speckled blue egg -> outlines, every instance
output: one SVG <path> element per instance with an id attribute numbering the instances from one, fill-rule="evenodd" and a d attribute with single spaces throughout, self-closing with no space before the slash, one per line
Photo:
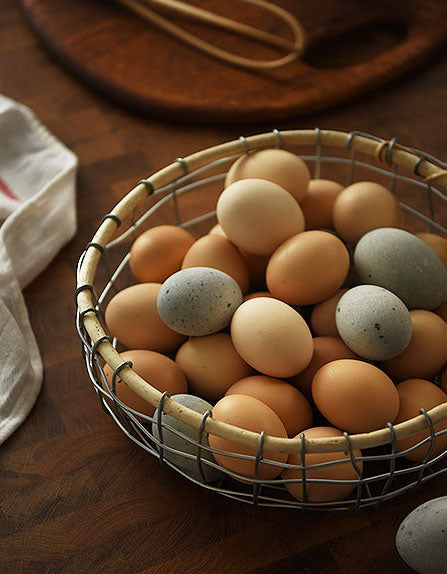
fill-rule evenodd
<path id="1" fill-rule="evenodd" d="M 447 570 L 447 495 L 429 501 L 419 506 L 404 519 L 399 528 L 396 537 L 396 547 L 402 559 L 416 572 L 420 574 L 445 574 Z"/>
<path id="2" fill-rule="evenodd" d="M 359 240 L 354 252 L 354 261 L 356 270 L 361 282 L 367 284 L 379 285 L 391 291 L 399 297 L 409 309 L 421 309 L 432 310 L 442 305 L 447 299 L 447 271 L 440 259 L 427 243 L 415 235 L 404 230 L 395 228 L 380 228 L 367 233 Z"/>
<path id="3" fill-rule="evenodd" d="M 207 463 L 206 461 L 217 464 L 211 452 L 205 449 L 201 449 L 200 454 L 203 477 L 200 471 L 197 460 L 198 450 L 198 445 L 188 441 L 188 437 L 197 443 L 199 439 L 199 430 L 163 412 L 161 416 L 162 427 L 163 451 L 164 458 L 172 463 L 190 477 L 201 482 L 214 482 L 225 475 L 222 471 Z M 188 408 L 202 414 L 212 409 L 212 405 L 201 398 L 190 394 L 178 394 L 171 397 L 175 401 Z M 158 424 L 158 416 L 159 410 L 157 409 L 154 415 L 154 421 L 152 425 L 152 432 L 156 439 L 160 440 Z M 203 432 L 202 443 L 205 447 L 209 446 L 207 436 Z M 174 449 L 188 455 L 179 454 L 168 449 Z M 184 437 L 177 434 L 172 430 L 180 432 Z"/>
<path id="4" fill-rule="evenodd" d="M 342 339 L 349 348 L 363 358 L 377 361 L 390 359 L 402 353 L 408 345 L 412 336 L 412 324 L 410 312 L 401 300 L 393 293 L 381 287 L 373 285 L 361 285 L 352 288 L 343 295 L 337 305 L 335 317 L 337 329 Z"/>
<path id="5" fill-rule="evenodd" d="M 179 333 L 191 336 L 205 336 L 219 331 L 228 326 L 235 311 L 242 302 L 242 293 L 238 284 L 231 276 L 217 269 L 206 267 L 192 267 L 177 272 L 170 276 L 162 285 L 158 294 L 157 306 L 160 317 L 167 326 Z"/>

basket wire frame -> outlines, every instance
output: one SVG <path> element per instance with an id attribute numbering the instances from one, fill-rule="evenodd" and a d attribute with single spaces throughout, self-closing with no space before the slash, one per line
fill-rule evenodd
<path id="1" fill-rule="evenodd" d="M 132 409 L 117 398 L 116 387 L 122 383 L 120 376 L 122 369 L 132 369 L 132 363 L 124 360 L 114 369 L 110 383 L 104 371 L 104 362 L 98 350 L 105 339 L 117 348 L 118 341 L 106 334 L 93 342 L 84 324 L 84 317 L 91 312 L 105 325 L 103 306 L 112 289 L 116 289 L 116 281 L 128 264 L 129 252 L 124 255 L 112 272 L 107 253 L 118 245 L 134 239 L 136 232 L 161 206 L 172 201 L 176 224 L 185 229 L 215 218 L 215 209 L 182 222 L 177 198 L 181 195 L 224 179 L 228 166 L 240 156 L 251 151 L 246 137 L 240 136 L 241 152 L 215 160 L 192 171 L 183 157 L 175 160 L 182 167 L 183 175 L 156 190 L 149 180 L 141 180 L 155 201 L 141 216 L 135 219 L 135 208 L 129 227 L 104 246 L 93 242 L 88 243 L 78 262 L 78 276 L 88 249 L 97 249 L 105 263 L 108 280 L 98 296 L 91 284 L 80 284 L 75 291 L 75 300 L 81 291 L 86 290 L 91 293 L 93 304 L 81 311 L 77 308 L 76 325 L 81 342 L 82 353 L 90 380 L 104 410 L 130 440 L 188 479 L 212 493 L 218 493 L 229 498 L 257 506 L 319 510 L 341 510 L 377 506 L 385 501 L 417 488 L 428 481 L 447 473 L 447 450 L 430 459 L 437 438 L 447 434 L 447 430 L 436 431 L 429 412 L 419 409 L 426 420 L 430 435 L 406 450 L 398 452 L 396 433 L 392 422 L 387 423 L 391 438 L 390 444 L 362 451 L 360 456 L 356 455 L 349 433 L 343 433 L 346 444 L 344 455 L 337 459 L 308 465 L 305 438 L 301 433 L 300 464 L 281 463 L 264 457 L 265 431 L 260 432 L 256 456 L 214 449 L 206 443 L 205 421 L 213 415 L 210 410 L 203 413 L 196 441 L 163 421 L 164 403 L 168 393 L 163 392 L 154 416 L 147 416 Z M 346 186 L 355 181 L 356 171 L 360 168 L 391 179 L 391 191 L 395 193 L 398 182 L 409 183 L 427 194 L 427 215 L 400 201 L 402 209 L 423 221 L 429 230 L 447 234 L 447 229 L 435 220 L 434 198 L 447 202 L 446 194 L 434 186 L 432 180 L 425 182 L 398 173 L 398 166 L 392 161 L 393 149 L 398 145 L 395 137 L 388 141 L 366 133 L 357 131 L 349 133 L 346 146 L 350 157 L 340 157 L 323 153 L 319 128 L 315 128 L 315 150 L 313 154 L 298 154 L 308 165 L 313 164 L 313 178 L 322 178 L 326 168 L 334 163 L 348 168 Z M 309 487 L 312 483 L 334 485 L 352 484 L 353 490 L 346 499 L 327 502 L 315 502 L 307 500 Z M 352 144 L 357 135 L 378 143 L 378 160 L 385 149 L 387 169 L 357 159 L 357 153 Z M 249 478 L 224 468 L 216 462 L 203 457 L 204 451 L 254 462 L 254 476 Z M 341 464 L 351 464 L 357 478 L 352 480 L 323 479 L 310 476 L 311 471 Z M 259 478 L 260 463 L 296 471 L 296 478 L 286 479 L 279 477 L 269 480 Z M 199 480 L 169 460 L 169 453 L 196 461 Z M 171 433 L 196 447 L 196 454 L 187 453 L 174 448 L 164 441 L 165 433 Z M 424 161 L 428 161 L 446 171 L 447 165 L 428 154 L 412 148 L 404 147 L 420 157 L 414 168 L 414 175 L 419 176 L 419 168 Z M 214 482 L 206 482 L 204 471 L 206 467 L 222 470 L 222 478 Z M 403 458 L 420 447 L 426 448 L 424 459 L 416 464 Z M 289 483 L 301 484 L 302 494 L 299 500 L 292 497 L 284 487 Z M 285 148 L 283 136 L 279 130 L 272 130 L 279 148 Z M 122 219 L 113 214 L 106 214 L 101 223 L 110 218 L 119 228 Z M 207 175 L 208 170 L 222 169 L 218 174 Z M 152 432 L 153 424 L 158 429 L 158 438 Z"/>

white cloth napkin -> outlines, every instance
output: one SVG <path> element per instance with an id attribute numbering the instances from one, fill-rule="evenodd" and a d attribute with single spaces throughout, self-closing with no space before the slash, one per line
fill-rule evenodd
<path id="1" fill-rule="evenodd" d="M 30 325 L 27 311 L 21 290 L 29 284 L 46 266 L 63 245 L 74 235 L 76 229 L 75 178 L 77 163 L 77 157 L 56 139 L 39 121 L 30 109 L 0 94 L 0 441 L 1 445 L 25 419 L 35 402 L 41 386 L 43 369 L 38 347 Z"/>

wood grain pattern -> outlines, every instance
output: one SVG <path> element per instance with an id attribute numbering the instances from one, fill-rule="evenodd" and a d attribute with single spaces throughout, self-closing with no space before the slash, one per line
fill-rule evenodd
<path id="1" fill-rule="evenodd" d="M 163 117 L 153 120 L 123 110 L 85 88 L 49 58 L 23 17 L 15 0 L 3 0 L 0 12 L 0 92 L 30 106 L 49 129 L 78 155 L 80 162 L 77 190 L 78 233 L 24 293 L 45 367 L 45 377 L 41 393 L 28 419 L 0 449 L 0 570 L 1 574 L 134 573 L 295 574 L 402 574 L 411 573 L 395 551 L 394 537 L 401 520 L 416 506 L 429 499 L 447 494 L 444 479 L 434 480 L 424 488 L 391 501 L 376 509 L 347 512 L 304 512 L 255 508 L 207 493 L 186 481 L 129 442 L 102 410 L 90 384 L 80 354 L 80 345 L 74 326 L 74 302 L 75 268 L 78 257 L 105 213 L 138 181 L 179 157 L 241 135 L 240 127 L 180 124 Z M 362 130 L 416 147 L 446 159 L 447 63 L 439 60 L 416 76 L 409 77 L 376 94 L 330 111 L 274 125 L 266 120 L 245 130 L 243 136 L 273 128 L 320 127 L 344 130 Z"/>
<path id="2" fill-rule="evenodd" d="M 279 69 L 255 71 L 243 70 L 217 60 L 179 41 L 117 4 L 95 0 L 77 0 L 75 11 L 68 0 L 21 0 L 28 19 L 44 43 L 61 62 L 89 85 L 123 105 L 151 115 L 162 113 L 183 121 L 189 117 L 201 122 L 258 122 L 266 119 L 273 121 L 321 109 L 348 100 L 379 87 L 422 64 L 435 49 L 447 41 L 444 22 L 447 16 L 447 7 L 444 1 L 416 2 L 409 3 L 405 0 L 367 2 L 326 0 L 315 3 L 293 0 L 275 0 L 300 21 L 308 36 L 307 49 L 301 58 Z M 207 25 L 193 23 L 174 16 L 175 22 L 201 38 L 236 54 L 254 59 L 273 60 L 285 54 Z M 212 11 L 290 39 L 291 34 L 283 22 L 264 11 L 234 0 L 227 1 L 224 6 L 217 0 L 197 2 Z"/>

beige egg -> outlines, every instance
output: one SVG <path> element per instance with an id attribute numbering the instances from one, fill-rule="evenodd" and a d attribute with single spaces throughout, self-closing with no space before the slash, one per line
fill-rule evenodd
<path id="1" fill-rule="evenodd" d="M 120 291 L 112 297 L 105 310 L 105 320 L 110 334 L 118 339 L 122 344 L 131 349 L 145 349 L 165 353 L 169 353 L 177 349 L 187 337 L 170 329 L 161 319 L 157 309 L 157 297 L 161 287 L 160 283 L 142 283 L 140 284 L 132 285 Z"/>
<path id="2" fill-rule="evenodd" d="M 121 353 L 123 360 L 132 362 L 132 369 L 151 386 L 157 389 L 162 393 L 166 391 L 171 395 L 188 392 L 187 381 L 181 370 L 172 359 L 166 356 L 156 352 L 145 350 L 129 350 Z M 156 408 L 144 399 L 118 378 L 116 382 L 116 395 L 118 399 L 132 409 L 147 416 L 152 416 Z M 104 370 L 110 386 L 112 388 L 113 371 L 109 365 L 105 365 Z"/>
<path id="3" fill-rule="evenodd" d="M 266 275 L 266 281 L 268 289 L 273 296 L 293 305 L 307 305 L 317 303 L 325 300 L 335 293 L 342 285 L 349 271 L 350 259 L 347 249 L 341 240 L 332 234 L 324 231 L 314 230 L 301 233 L 285 241 L 272 255 L 267 266 Z"/>
<path id="4" fill-rule="evenodd" d="M 226 237 L 216 234 L 209 234 L 198 239 L 189 249 L 183 258 L 182 269 L 194 267 L 210 267 L 221 270 L 231 276 L 239 285 L 243 294 L 248 291 L 249 283 L 249 276 L 246 264 L 237 247 Z"/>
<path id="5" fill-rule="evenodd" d="M 284 425 L 288 435 L 291 437 L 312 424 L 313 416 L 312 409 L 309 402 L 303 394 L 290 384 L 283 380 L 262 375 L 254 375 L 242 379 L 233 384 L 226 392 L 226 396 L 234 394 L 240 394 L 252 396 L 260 400 L 269 406 L 279 417 Z"/>
<path id="6" fill-rule="evenodd" d="M 398 415 L 394 423 L 395 425 L 402 422 L 413 418 L 421 414 L 419 409 L 423 408 L 428 412 L 434 407 L 447 402 L 447 394 L 441 390 L 438 386 L 429 381 L 421 379 L 410 379 L 402 382 L 397 385 L 400 401 L 400 406 Z M 407 438 L 398 441 L 398 452 L 411 448 L 426 438 L 430 436 L 430 429 L 424 430 L 413 434 Z M 430 453 L 430 458 L 434 457 L 447 449 L 447 433 L 436 438 Z M 429 440 L 427 443 L 405 455 L 405 458 L 414 461 L 422 461 L 427 451 L 431 444 Z M 447 421 L 445 420 L 434 425 L 435 434 L 442 430 L 447 430 Z"/>
<path id="7" fill-rule="evenodd" d="M 311 398 L 312 394 L 311 390 L 313 377 L 322 366 L 332 361 L 340 359 L 361 359 L 338 337 L 320 336 L 322 337 L 314 337 L 313 342 L 314 349 L 312 359 L 310 363 L 306 369 L 300 373 L 289 379 L 289 382 L 302 392 L 306 397 Z"/>
<path id="8" fill-rule="evenodd" d="M 397 415 L 399 408 L 399 396 L 395 386 L 391 380 L 383 371 L 371 364 L 353 359 L 340 359 L 328 363 L 319 369 L 313 378 L 312 387 L 312 396 L 317 407 L 326 419 L 334 426 L 350 433 L 363 433 L 385 428 L 388 422 L 393 422 Z"/>
<path id="9" fill-rule="evenodd" d="M 277 378 L 290 377 L 304 370 L 311 361 L 313 350 L 313 343 L 310 331 L 306 323 L 299 313 L 285 303 L 274 298 L 258 297 L 244 302 L 236 309 L 231 322 L 231 335 L 234 346 L 243 359 L 254 368 L 263 374 Z"/>
<path id="10" fill-rule="evenodd" d="M 235 349 L 230 336 L 225 333 L 217 333 L 209 336 L 191 338 L 178 349 L 175 360 L 180 369 L 186 375 L 191 393 L 213 402 L 223 397 L 230 386 L 237 381 L 252 374 L 253 370 L 240 356 Z"/>
<path id="11" fill-rule="evenodd" d="M 337 182 L 325 179 L 314 179 L 309 182 L 308 190 L 306 194 L 300 201 L 300 205 L 304 215 L 306 230 L 319 229 L 334 229 L 333 214 L 333 209 L 336 199 L 343 189 L 343 186 Z"/>
<path id="12" fill-rule="evenodd" d="M 129 265 L 135 277 L 141 282 L 152 282 L 161 283 L 168 277 L 180 269 L 183 258 L 186 253 L 195 240 L 193 236 L 187 231 L 179 227 L 172 225 L 159 225 L 149 229 L 136 238 L 130 250 L 130 254 Z"/>
<path id="13" fill-rule="evenodd" d="M 267 180 L 250 178 L 237 181 L 226 188 L 221 194 L 217 202 L 216 211 L 218 220 L 225 233 L 235 245 L 251 253 L 261 255 L 268 255 L 287 239 L 304 230 L 304 218 L 300 207 L 296 200 L 283 188 L 278 185 Z"/>
<path id="14" fill-rule="evenodd" d="M 269 436 L 287 438 L 286 430 L 280 419 L 271 408 L 261 401 L 251 396 L 234 394 L 222 398 L 212 409 L 212 418 L 243 429 L 258 433 L 264 432 Z M 229 470 L 248 478 L 255 478 L 255 461 L 233 457 L 229 455 L 220 454 L 216 452 L 214 456 L 218 463 Z M 247 447 L 233 441 L 209 434 L 209 444 L 212 448 L 224 451 L 256 457 L 258 448 L 254 447 Z M 260 462 L 258 472 L 258 477 L 265 480 L 273 479 L 281 473 L 283 467 Z M 288 454 L 264 450 L 263 458 L 285 464 Z"/>
<path id="15" fill-rule="evenodd" d="M 382 366 L 386 373 L 395 381 L 417 378 L 428 379 L 439 373 L 447 361 L 447 324 L 438 314 L 425 310 L 412 310 L 410 313 L 412 321 L 413 331 L 412 337 L 408 346 L 401 354 L 394 358 L 383 362 Z"/>
<path id="16" fill-rule="evenodd" d="M 233 163 L 228 172 L 225 181 L 225 187 L 227 187 L 236 181 L 246 178 L 256 178 L 265 179 L 277 184 L 285 189 L 299 202 L 306 193 L 310 177 L 309 169 L 303 160 L 290 151 L 278 149 L 264 149 L 243 155 Z"/>
<path id="17" fill-rule="evenodd" d="M 366 233 L 374 229 L 385 227 L 400 227 L 402 222 L 402 211 L 394 195 L 387 189 L 378 183 L 367 181 L 353 183 L 344 189 L 336 199 L 333 210 L 333 217 L 335 229 L 345 241 L 353 245 Z"/>
<path id="18" fill-rule="evenodd" d="M 334 502 L 346 498 L 356 487 L 356 483 L 336 484 L 329 482 L 312 482 L 312 480 L 336 481 L 357 481 L 359 477 L 357 471 L 351 461 L 349 453 L 345 452 L 333 452 L 329 453 L 311 453 L 305 455 L 305 466 L 317 465 L 339 461 L 347 460 L 336 465 L 324 466 L 306 470 L 306 502 Z M 306 438 L 328 438 L 342 436 L 342 431 L 332 427 L 313 427 L 302 432 Z M 298 500 L 303 501 L 304 497 L 302 482 L 284 483 L 288 491 Z M 289 480 L 302 480 L 302 470 L 285 469 L 282 474 L 282 479 Z M 302 464 L 300 454 L 290 454 L 287 463 L 299 466 Z M 363 461 L 359 460 L 356 463 L 361 473 L 363 468 Z M 362 456 L 361 450 L 354 450 L 355 459 Z"/>
<path id="19" fill-rule="evenodd" d="M 424 232 L 416 233 L 416 235 L 431 247 L 435 252 L 441 260 L 444 265 L 447 266 L 447 238 L 441 236 L 434 233 Z"/>
<path id="20" fill-rule="evenodd" d="M 338 290 L 331 296 L 327 299 L 315 305 L 312 311 L 310 319 L 312 329 L 314 336 L 324 336 L 339 337 L 338 329 L 337 329 L 335 317 L 337 305 L 342 295 L 348 291 L 347 287 Z"/>

